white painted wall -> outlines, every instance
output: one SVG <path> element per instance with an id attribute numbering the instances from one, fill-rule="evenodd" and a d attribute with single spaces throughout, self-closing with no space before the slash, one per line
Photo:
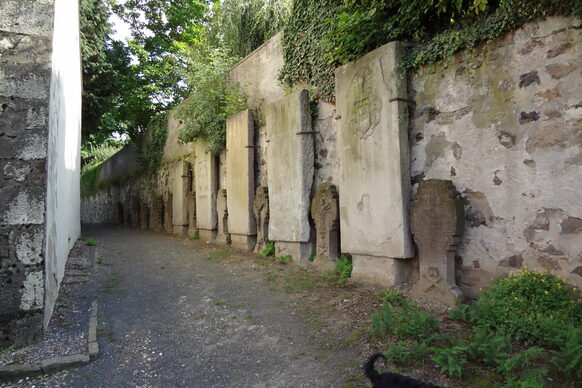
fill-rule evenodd
<path id="1" fill-rule="evenodd" d="M 44 327 L 48 325 L 64 272 L 68 254 L 80 233 L 80 191 L 79 184 L 80 168 L 81 100 L 82 82 L 80 56 L 78 1 L 68 0 L 55 0 L 55 9 L 51 83 L 50 87 L 47 186 L 45 253 L 45 312 Z"/>

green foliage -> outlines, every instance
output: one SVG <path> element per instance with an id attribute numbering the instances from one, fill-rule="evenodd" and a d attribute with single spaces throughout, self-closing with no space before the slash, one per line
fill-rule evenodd
<path id="1" fill-rule="evenodd" d="M 398 343 L 390 345 L 384 354 L 388 360 L 393 362 L 397 364 L 403 364 L 407 362 L 411 356 L 411 352 L 408 343 L 403 341 L 396 342 Z"/>
<path id="2" fill-rule="evenodd" d="M 342 5 L 342 0 L 293 0 L 289 18 L 284 27 L 282 40 L 284 63 L 279 75 L 279 80 L 289 88 L 297 84 L 309 84 L 317 87 L 321 98 L 330 101 L 334 101 L 334 80 L 335 64 L 328 63 L 325 58 L 325 49 L 320 39 L 329 31 L 329 26 L 321 21 L 336 16 L 338 7 Z"/>
<path id="3" fill-rule="evenodd" d="M 223 0 L 213 4 L 209 32 L 209 42 L 214 47 L 222 47 L 232 58 L 242 58 L 249 54 L 271 37 L 282 29 L 288 14 L 288 0 Z"/>
<path id="4" fill-rule="evenodd" d="M 393 332 L 397 336 L 405 338 L 409 338 L 422 341 L 427 340 L 438 330 L 439 326 L 438 320 L 434 317 L 415 308 L 411 308 L 396 312 L 394 315 L 395 324 Z"/>
<path id="5" fill-rule="evenodd" d="M 487 365 L 495 366 L 498 359 L 503 359 L 509 357 L 513 349 L 508 336 L 498 334 L 485 327 L 480 327 L 478 326 L 474 328 L 474 335 L 473 342 L 469 345 L 468 350 L 469 355 L 476 361 L 480 361 Z"/>
<path id="6" fill-rule="evenodd" d="M 88 196 L 94 193 L 97 189 L 97 185 L 98 179 L 101 169 L 102 162 L 99 162 L 88 166 L 84 166 L 80 178 L 80 196 L 84 197 Z"/>
<path id="7" fill-rule="evenodd" d="M 371 316 L 371 328 L 373 333 L 380 335 L 388 333 L 392 333 L 395 324 L 394 319 L 394 315 L 392 307 L 389 303 L 383 303 L 380 313 L 373 313 Z"/>
<path id="8" fill-rule="evenodd" d="M 406 309 L 412 308 L 415 306 L 411 302 L 404 298 L 399 290 L 393 289 L 387 289 L 383 291 L 378 295 L 384 301 L 396 306 Z"/>
<path id="9" fill-rule="evenodd" d="M 95 246 L 97 245 L 97 241 L 94 237 L 90 237 L 85 240 L 85 244 L 88 246 Z"/>
<path id="10" fill-rule="evenodd" d="M 189 236 L 188 239 L 193 240 L 198 240 L 200 239 L 200 235 L 198 234 L 194 234 L 196 235 Z"/>
<path id="11" fill-rule="evenodd" d="M 275 252 L 275 243 L 276 242 L 265 239 L 265 248 L 262 252 L 261 254 L 263 257 L 267 257 L 274 256 Z"/>
<path id="12" fill-rule="evenodd" d="M 347 280 L 351 277 L 352 269 L 353 269 L 352 258 L 350 255 L 341 254 L 336 263 L 336 273 L 339 277 L 337 284 L 345 284 Z"/>
<path id="13" fill-rule="evenodd" d="M 82 165 L 81 174 L 88 168 L 96 164 L 99 164 L 104 161 L 108 159 L 116 153 L 123 148 L 124 143 L 112 141 L 108 141 L 100 144 L 87 143 L 82 146 L 81 153 Z"/>
<path id="14" fill-rule="evenodd" d="M 578 0 L 540 0 L 536 1 L 524 0 L 390 0 L 327 0 L 323 1 L 309 0 L 294 0 L 289 20 L 284 29 L 283 49 L 285 62 L 280 74 L 281 81 L 288 86 L 305 83 L 316 86 L 325 100 L 334 100 L 334 70 L 337 65 L 347 63 L 388 42 L 398 40 L 405 45 L 403 64 L 405 69 L 411 70 L 451 55 L 460 50 L 474 48 L 481 42 L 489 41 L 527 22 L 549 15 L 582 15 L 582 3 Z"/>
<path id="15" fill-rule="evenodd" d="M 582 378 L 582 327 L 574 327 L 562 333 L 562 338 L 559 339 L 559 350 L 552 351 L 553 356 L 551 359 L 551 363 L 560 371 L 566 375 L 580 379 Z"/>
<path id="16" fill-rule="evenodd" d="M 285 264 L 293 259 L 291 255 L 286 255 L 284 256 L 274 257 L 273 260 L 280 263 Z"/>
<path id="17" fill-rule="evenodd" d="M 441 372 L 445 372 L 451 376 L 461 377 L 463 367 L 467 361 L 466 355 L 467 351 L 467 346 L 454 346 L 456 347 L 442 349 L 438 348 L 433 349 L 434 354 L 432 358 L 441 368 Z"/>
<path id="18" fill-rule="evenodd" d="M 510 357 L 502 359 L 501 358 L 497 360 L 497 370 L 503 374 L 508 377 L 515 375 L 516 371 L 522 369 L 531 367 L 532 361 L 539 359 L 545 354 L 545 350 L 542 348 L 537 346 L 529 347 L 529 348 Z"/>
<path id="19" fill-rule="evenodd" d="M 470 305 L 464 304 L 459 304 L 449 311 L 448 315 L 452 319 L 462 321 L 468 323 L 475 322 L 476 318 L 474 311 Z"/>
<path id="20" fill-rule="evenodd" d="M 229 57 L 222 49 L 213 49 L 202 56 L 200 50 L 188 49 L 189 59 L 187 70 L 187 82 L 194 86 L 193 94 L 173 110 L 173 117 L 182 121 L 182 126 L 179 132 L 179 139 L 184 142 L 190 142 L 200 138 L 208 142 L 209 151 L 216 155 L 223 149 L 226 141 L 226 119 L 235 113 L 246 108 L 246 94 L 235 85 L 229 83 L 227 75 L 237 58 Z"/>
<path id="21" fill-rule="evenodd" d="M 161 113 L 149 123 L 148 128 L 144 133 L 142 137 L 142 143 L 138 151 L 138 161 L 140 166 L 143 171 L 149 174 L 152 174 L 156 172 L 162 161 L 164 149 L 167 138 L 167 125 L 168 121 L 166 113 Z"/>
<path id="22" fill-rule="evenodd" d="M 578 297 L 567 286 L 566 282 L 552 275 L 533 271 L 524 270 L 505 278 L 494 281 L 488 290 L 484 291 L 473 307 L 476 318 L 480 325 L 487 326 L 500 332 L 528 343 L 555 345 L 562 329 L 578 327 L 582 324 L 582 305 Z"/>
<path id="23" fill-rule="evenodd" d="M 316 258 L 317 257 L 317 253 L 316 252 L 312 252 L 309 257 L 308 260 L 309 262 L 313 262 Z"/>

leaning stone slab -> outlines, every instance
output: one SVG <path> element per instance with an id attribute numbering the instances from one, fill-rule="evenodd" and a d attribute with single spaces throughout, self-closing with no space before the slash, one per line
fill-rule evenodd
<path id="1" fill-rule="evenodd" d="M 267 154 L 268 182 L 270 207 L 269 226 L 269 238 L 274 241 L 279 241 L 291 244 L 309 245 L 311 230 L 308 218 L 310 203 L 310 194 L 314 173 L 314 145 L 309 107 L 309 99 L 307 90 L 303 89 L 296 92 L 283 99 L 266 106 L 266 132 L 268 145 Z M 298 262 L 306 262 L 310 254 L 310 250 L 305 247 L 298 247 L 295 251 L 302 256 L 294 256 L 294 260 Z"/>
<path id="2" fill-rule="evenodd" d="M 318 268 L 324 271 L 335 269 L 335 263 L 340 255 L 339 226 L 339 197 L 335 185 L 327 183 L 322 183 L 317 189 L 311 205 L 311 214 L 316 226 L 316 257 L 313 264 Z"/>
<path id="3" fill-rule="evenodd" d="M 412 229 L 419 253 L 420 273 L 420 279 L 413 288 L 412 292 L 423 299 L 434 300 L 454 306 L 463 295 L 455 280 L 455 253 L 460 242 L 464 227 L 464 206 L 459 194 L 451 181 L 433 179 L 420 184 L 419 189 L 412 203 Z"/>
<path id="4" fill-rule="evenodd" d="M 254 201 L 253 210 L 257 231 L 257 241 L 255 247 L 255 253 L 261 253 L 266 247 L 266 242 L 268 239 L 269 211 L 269 199 L 268 188 L 264 186 L 257 186 Z"/>
<path id="5" fill-rule="evenodd" d="M 98 344 L 97 339 L 97 313 L 98 305 L 96 301 L 93 301 L 91 307 L 91 312 L 89 321 L 88 344 L 88 354 L 91 360 L 97 359 L 100 353 Z"/>
<path id="6" fill-rule="evenodd" d="M 173 171 L 173 202 L 172 206 L 173 216 L 172 218 L 174 234 L 179 235 L 186 235 L 188 230 L 188 200 L 187 196 L 188 192 L 188 182 L 189 178 L 188 171 L 188 163 L 183 160 L 179 160 L 175 165 Z"/>
<path id="7" fill-rule="evenodd" d="M 207 144 L 201 140 L 195 141 L 195 156 L 194 167 L 196 202 L 196 215 L 197 227 L 199 230 L 200 238 L 206 240 L 215 240 L 217 231 L 217 213 L 216 206 L 217 184 L 217 177 L 218 169 L 215 156 L 210 153 L 207 149 Z"/>
<path id="8" fill-rule="evenodd" d="M 0 366 L 0 380 L 32 375 L 37 374 L 42 372 L 41 367 L 41 362 L 26 364 L 8 365 Z"/>
<path id="9" fill-rule="evenodd" d="M 67 356 L 55 357 L 44 360 L 41 363 L 41 369 L 43 373 L 60 370 L 71 367 L 85 365 L 90 362 L 90 358 L 88 354 L 76 354 Z"/>
<path id="10" fill-rule="evenodd" d="M 232 245 L 237 248 L 252 251 L 256 241 L 256 226 L 253 214 L 254 188 L 255 183 L 254 174 L 254 131 L 252 111 L 248 109 L 239 112 L 227 119 L 226 128 L 227 133 L 226 144 L 226 189 L 229 194 L 227 198 L 228 217 L 228 230 L 231 235 Z"/>
<path id="11" fill-rule="evenodd" d="M 392 42 L 373 51 L 358 60 L 339 67 L 336 71 L 336 89 L 338 124 L 338 151 L 342 166 L 339 178 L 341 246 L 342 251 L 353 255 L 354 260 L 353 277 L 373 282 L 382 278 L 382 285 L 389 286 L 396 282 L 403 281 L 399 264 L 391 261 L 414 256 L 409 224 L 409 154 L 407 125 L 406 82 L 400 68 L 400 45 L 396 42 Z M 369 268 L 372 261 L 376 263 L 375 271 Z"/>

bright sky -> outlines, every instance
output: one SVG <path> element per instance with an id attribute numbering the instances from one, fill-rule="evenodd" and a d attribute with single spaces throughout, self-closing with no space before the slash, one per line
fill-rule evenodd
<path id="1" fill-rule="evenodd" d="M 113 26 L 115 32 L 111 35 L 111 39 L 121 41 L 127 42 L 130 37 L 131 33 L 130 32 L 129 25 L 120 19 L 116 14 L 112 13 L 109 19 Z"/>

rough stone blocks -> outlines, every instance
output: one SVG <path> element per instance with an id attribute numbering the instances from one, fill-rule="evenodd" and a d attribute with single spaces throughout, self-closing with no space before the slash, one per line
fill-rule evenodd
<path id="1" fill-rule="evenodd" d="M 342 251 L 355 255 L 354 277 L 364 277 L 366 272 L 358 274 L 362 266 L 357 257 L 375 257 L 380 263 L 384 257 L 387 264 L 380 265 L 386 272 L 399 265 L 389 263 L 394 258 L 409 258 L 414 255 L 409 226 L 409 193 L 410 189 L 408 135 L 407 129 L 406 82 L 400 68 L 400 45 L 396 42 L 392 42 L 373 51 L 356 61 L 336 69 L 336 87 L 338 124 L 338 151 L 342 166 L 339 180 L 341 241 Z M 368 279 L 400 279 L 396 274 L 387 273 L 382 277 L 373 276 Z M 387 287 L 393 283 L 382 283 Z"/>
<path id="2" fill-rule="evenodd" d="M 248 109 L 241 111 L 227 119 L 226 160 L 226 189 L 229 194 L 227 198 L 228 218 L 228 230 L 231 234 L 232 241 L 235 246 L 249 251 L 253 249 L 252 242 L 256 240 L 256 225 L 253 213 L 254 191 L 254 131 L 252 111 Z"/>
<path id="3" fill-rule="evenodd" d="M 267 139 L 268 143 L 267 156 L 268 180 L 270 208 L 269 225 L 269 238 L 274 241 L 298 243 L 306 243 L 310 241 L 311 229 L 308 218 L 310 203 L 310 194 L 314 173 L 314 145 L 311 126 L 311 117 L 309 109 L 309 99 L 307 90 L 303 89 L 296 92 L 281 100 L 266 106 Z M 293 258 L 301 262 L 308 258 L 311 252 L 304 250 L 297 250 L 302 256 Z"/>

